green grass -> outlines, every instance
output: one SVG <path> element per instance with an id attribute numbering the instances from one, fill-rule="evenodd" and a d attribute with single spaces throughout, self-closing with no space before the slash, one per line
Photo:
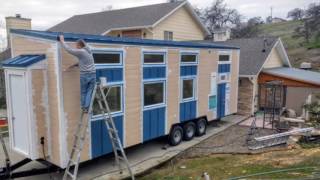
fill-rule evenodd
<path id="1" fill-rule="evenodd" d="M 175 163 L 173 168 L 169 163 L 163 167 L 160 168 L 143 177 L 137 178 L 143 180 L 177 180 L 200 179 L 202 173 L 207 172 L 213 179 L 227 179 L 232 177 L 236 177 L 271 171 L 287 169 L 288 168 L 300 168 L 313 167 L 309 169 L 303 169 L 292 171 L 256 176 L 251 177 L 257 179 L 296 179 L 304 177 L 309 177 L 316 171 L 320 171 L 320 150 L 313 154 L 303 153 L 305 151 L 311 151 L 314 149 L 310 149 L 306 150 L 297 150 L 301 153 L 291 152 L 275 152 L 264 155 L 217 155 L 206 157 L 191 159 L 182 159 Z M 297 156 L 303 158 L 294 163 L 295 159 L 292 159 L 293 163 L 290 163 L 290 158 Z M 186 166 L 186 169 L 181 169 L 180 166 Z"/>
<path id="2" fill-rule="evenodd" d="M 260 32 L 259 35 L 261 36 L 265 35 L 272 36 L 281 37 L 286 47 L 290 49 L 295 48 L 297 48 L 303 46 L 304 42 L 304 39 L 302 38 L 293 38 L 292 36 L 294 35 L 294 31 L 298 26 L 302 26 L 304 22 L 300 21 L 289 21 L 287 22 L 278 23 L 272 24 L 264 24 L 259 27 Z"/>

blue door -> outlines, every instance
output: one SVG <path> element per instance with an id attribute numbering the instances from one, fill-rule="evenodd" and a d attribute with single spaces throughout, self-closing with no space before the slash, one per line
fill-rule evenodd
<path id="1" fill-rule="evenodd" d="M 226 83 L 220 83 L 222 84 L 218 84 L 218 94 L 217 111 L 217 118 L 220 118 L 225 116 L 225 107 L 226 91 Z"/>

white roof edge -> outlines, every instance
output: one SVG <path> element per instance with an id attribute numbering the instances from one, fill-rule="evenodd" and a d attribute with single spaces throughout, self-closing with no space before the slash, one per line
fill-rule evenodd
<path id="1" fill-rule="evenodd" d="M 285 49 L 281 39 L 280 36 L 278 39 L 280 47 L 282 51 L 284 56 L 285 56 L 285 61 L 286 61 L 288 66 L 291 67 L 292 67 L 290 60 L 287 54 L 286 49 Z"/>

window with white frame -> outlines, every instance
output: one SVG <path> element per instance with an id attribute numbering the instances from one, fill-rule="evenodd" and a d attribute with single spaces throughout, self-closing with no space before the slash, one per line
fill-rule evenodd
<path id="1" fill-rule="evenodd" d="M 197 54 L 182 54 L 181 57 L 181 63 L 197 63 Z"/>
<path id="2" fill-rule="evenodd" d="M 122 112 L 122 86 L 120 85 L 113 85 L 115 86 L 111 86 L 108 88 L 104 89 L 104 93 L 105 93 L 108 104 L 110 109 L 112 113 L 118 112 Z M 102 114 L 100 110 L 98 102 L 95 99 L 93 106 L 93 115 L 97 115 Z M 109 93 L 107 95 L 108 90 L 109 90 Z M 107 113 L 106 111 L 105 113 Z M 109 89 L 110 88 L 110 91 Z"/>
<path id="3" fill-rule="evenodd" d="M 171 31 L 164 31 L 164 40 L 168 40 L 171 41 L 173 40 L 173 32 Z"/>
<path id="4" fill-rule="evenodd" d="M 93 55 L 95 63 L 95 64 L 99 64 L 116 65 L 121 65 L 122 63 L 122 53 L 118 52 L 96 52 L 98 53 L 94 53 Z"/>
<path id="5" fill-rule="evenodd" d="M 226 54 L 220 54 L 219 57 L 219 61 L 221 62 L 225 62 L 230 61 L 230 55 Z"/>
<path id="6" fill-rule="evenodd" d="M 163 53 L 144 53 L 144 60 L 143 58 L 144 64 L 164 64 L 165 62 L 165 54 Z"/>
<path id="7" fill-rule="evenodd" d="M 182 79 L 182 96 L 183 100 L 192 99 L 194 99 L 194 94 L 195 86 L 194 82 L 195 80 L 191 78 L 192 79 Z"/>
<path id="8" fill-rule="evenodd" d="M 144 86 L 144 106 L 150 106 L 162 104 L 165 102 L 164 99 L 165 97 L 164 82 L 154 82 L 150 83 L 145 83 Z"/>

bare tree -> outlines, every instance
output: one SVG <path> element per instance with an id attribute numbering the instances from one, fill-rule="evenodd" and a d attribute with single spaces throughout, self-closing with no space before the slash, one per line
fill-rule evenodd
<path id="1" fill-rule="evenodd" d="M 291 18 L 293 20 L 301 20 L 304 16 L 305 13 L 303 9 L 299 8 L 296 8 L 288 12 L 287 17 L 287 18 Z"/>
<path id="2" fill-rule="evenodd" d="M 319 40 L 320 36 L 320 3 L 311 3 L 305 13 L 305 17 L 303 19 L 303 25 L 296 28 L 293 37 L 300 38 L 298 37 L 302 37 L 305 39 L 306 43 L 309 43 L 311 38 L 314 37 Z"/>
<path id="3" fill-rule="evenodd" d="M 203 10 L 198 11 L 204 22 L 204 23 L 212 34 L 216 28 L 221 28 L 227 26 L 231 26 L 240 23 L 242 17 L 238 12 L 236 9 L 232 9 L 228 7 L 224 0 L 215 0 L 209 7 Z"/>
<path id="4" fill-rule="evenodd" d="M 258 27 L 259 25 L 264 23 L 264 22 L 261 17 L 252 17 L 254 18 L 250 18 L 246 23 L 242 23 L 238 24 L 233 28 L 232 29 L 232 38 L 249 38 L 258 36 L 259 32 L 259 28 Z"/>

